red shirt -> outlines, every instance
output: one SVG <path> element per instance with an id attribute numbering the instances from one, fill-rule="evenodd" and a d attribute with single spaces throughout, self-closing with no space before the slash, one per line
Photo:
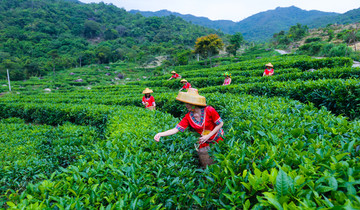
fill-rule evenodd
<path id="1" fill-rule="evenodd" d="M 178 75 L 180 74 L 174 73 L 176 74 L 173 74 L 171 78 L 175 78 L 175 79 L 181 76 Z"/>
<path id="2" fill-rule="evenodd" d="M 186 90 L 190 88 L 191 88 L 191 84 L 188 82 L 185 84 L 184 85 L 182 88 L 182 89 L 186 89 Z"/>
<path id="3" fill-rule="evenodd" d="M 144 103 L 148 102 L 149 103 L 145 106 L 148 107 L 153 106 L 153 103 L 155 103 L 154 97 L 152 96 L 149 97 L 151 98 L 146 98 L 144 95 L 142 101 Z"/>
<path id="4" fill-rule="evenodd" d="M 266 74 L 264 75 L 270 75 L 274 73 L 274 70 L 272 69 L 265 69 L 264 73 Z"/>
<path id="5" fill-rule="evenodd" d="M 222 120 L 218 113 L 213 107 L 209 106 L 206 107 L 201 110 L 201 119 L 199 123 L 195 118 L 193 114 L 193 112 L 188 112 L 185 116 L 178 124 L 176 127 L 179 131 L 183 132 L 189 125 L 198 133 L 201 134 L 205 130 L 211 131 L 218 125 L 222 122 Z M 208 141 L 209 142 L 216 140 L 219 140 L 224 133 L 222 128 L 217 133 L 212 136 Z"/>

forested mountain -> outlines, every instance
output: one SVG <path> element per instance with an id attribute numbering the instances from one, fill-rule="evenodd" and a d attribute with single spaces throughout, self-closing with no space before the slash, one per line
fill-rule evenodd
<path id="1" fill-rule="evenodd" d="M 152 16 L 161 17 L 168 16 L 172 15 L 183 18 L 185 20 L 194 24 L 195 24 L 215 29 L 219 29 L 224 32 L 229 34 L 233 34 L 236 32 L 234 28 L 236 23 L 230 20 L 211 20 L 206 17 L 199 17 L 189 14 L 181 14 L 176 12 L 172 12 L 167 10 L 162 10 L 153 12 L 149 11 L 132 10 L 128 11 L 133 14 L 137 14 L 138 13 L 144 16 L 145 17 L 154 17 Z"/>
<path id="2" fill-rule="evenodd" d="M 329 24 L 347 24 L 360 22 L 360 8 L 356 9 L 354 9 L 347 12 L 346 13 L 333 16 L 329 17 L 329 16 L 318 18 L 310 22 L 306 23 L 309 27 L 314 28 L 323 27 Z"/>
<path id="3" fill-rule="evenodd" d="M 96 4 L 84 4 L 74 0 L 1 0 L 0 5 L 0 78 L 5 78 L 6 69 L 10 70 L 12 78 L 23 79 L 33 75 L 43 75 L 49 72 L 65 68 L 94 63 L 105 63 L 126 60 L 138 62 L 147 62 L 157 55 L 168 55 L 194 46 L 196 38 L 213 33 L 224 35 L 218 31 L 189 23 L 182 19 L 174 16 L 146 18 L 140 15 L 135 15 L 115 6 L 102 3 Z"/>
<path id="4" fill-rule="evenodd" d="M 288 30 L 292 25 L 308 23 L 320 17 L 328 16 L 326 17 L 339 15 L 336 13 L 323 12 L 314 10 L 309 11 L 303 10 L 294 6 L 289 7 L 279 7 L 273 10 L 270 10 L 253 15 L 239 22 L 235 22 L 226 20 L 212 21 L 206 18 L 189 15 L 182 15 L 178 13 L 174 13 L 164 10 L 157 12 L 142 12 L 135 10 L 129 11 L 132 13 L 139 13 L 145 16 L 160 16 L 175 15 L 184 18 L 184 19 L 193 23 L 221 30 L 227 33 L 232 34 L 236 32 L 241 32 L 246 40 L 253 41 L 268 41 L 274 33 L 284 30 Z"/>

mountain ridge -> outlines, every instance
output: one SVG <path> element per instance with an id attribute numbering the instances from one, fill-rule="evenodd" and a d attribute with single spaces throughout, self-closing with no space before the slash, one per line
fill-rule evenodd
<path id="1" fill-rule="evenodd" d="M 237 32 L 241 32 L 246 40 L 251 41 L 268 41 L 274 33 L 284 30 L 288 30 L 293 25 L 299 23 L 301 24 L 310 23 L 315 20 L 321 18 L 336 16 L 340 15 L 339 13 L 331 12 L 324 12 L 316 10 L 304 10 L 294 6 L 288 7 L 276 7 L 276 9 L 264 11 L 248 17 L 240 21 L 236 22 L 229 20 L 211 20 L 206 17 L 199 17 L 189 14 L 184 15 L 179 13 L 166 10 L 162 10 L 154 12 L 135 10 L 130 10 L 129 12 L 134 14 L 139 13 L 146 17 L 155 16 L 159 16 L 157 17 L 172 15 L 182 17 L 183 19 L 192 23 L 208 27 L 219 30 L 219 29 L 228 34 L 233 34 Z M 270 31 L 270 33 L 266 32 Z"/>

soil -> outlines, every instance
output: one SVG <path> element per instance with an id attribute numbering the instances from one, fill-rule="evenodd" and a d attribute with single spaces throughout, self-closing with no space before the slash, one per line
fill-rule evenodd
<path id="1" fill-rule="evenodd" d="M 156 57 L 156 60 L 155 60 L 146 66 L 144 67 L 147 68 L 154 68 L 160 66 L 165 59 L 166 61 L 166 56 L 160 56 Z"/>
<path id="2" fill-rule="evenodd" d="M 283 50 L 276 49 L 275 51 L 276 51 L 282 55 L 287 54 L 291 53 L 290 52 Z"/>

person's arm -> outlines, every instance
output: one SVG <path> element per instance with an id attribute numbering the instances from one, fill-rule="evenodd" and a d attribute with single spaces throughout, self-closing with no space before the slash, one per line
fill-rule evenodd
<path id="1" fill-rule="evenodd" d="M 168 81 L 172 79 L 172 78 L 171 76 L 168 80 Z"/>
<path id="2" fill-rule="evenodd" d="M 154 138 L 155 141 L 159 142 L 161 137 L 173 135 L 179 132 L 180 131 L 176 128 L 174 128 L 169 130 L 168 130 L 164 132 L 161 132 L 155 135 Z"/>
<path id="3" fill-rule="evenodd" d="M 230 85 L 232 81 L 231 77 L 230 79 L 229 77 L 229 84 L 227 85 Z"/>
<path id="4" fill-rule="evenodd" d="M 200 142 L 199 140 L 199 144 L 205 143 L 208 140 L 223 127 L 223 122 L 222 122 L 214 128 L 208 135 L 205 135 L 199 138 Z"/>
<path id="5" fill-rule="evenodd" d="M 146 105 L 146 102 L 144 101 L 144 97 L 142 100 L 142 104 L 145 105 Z"/>
<path id="6" fill-rule="evenodd" d="M 154 106 L 156 106 L 155 100 L 152 104 L 152 106 L 156 107 Z"/>

